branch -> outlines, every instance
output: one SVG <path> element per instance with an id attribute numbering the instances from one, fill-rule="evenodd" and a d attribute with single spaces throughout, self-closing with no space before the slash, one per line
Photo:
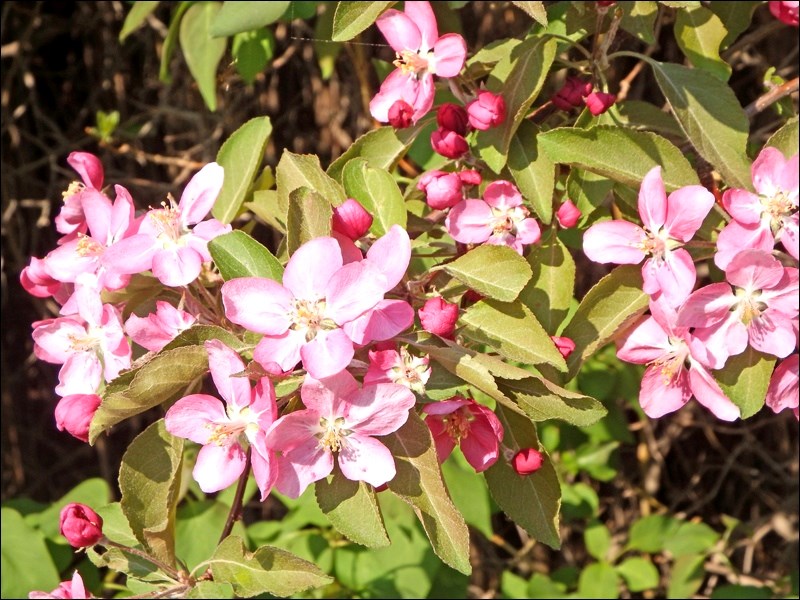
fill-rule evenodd
<path id="1" fill-rule="evenodd" d="M 785 83 L 770 90 L 755 100 L 744 109 L 747 116 L 751 118 L 782 98 L 791 94 L 798 90 L 798 77 L 795 78 Z"/>

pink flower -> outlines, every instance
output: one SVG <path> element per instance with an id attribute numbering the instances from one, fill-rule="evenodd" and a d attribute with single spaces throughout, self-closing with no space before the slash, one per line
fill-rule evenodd
<path id="1" fill-rule="evenodd" d="M 156 304 L 156 312 L 150 313 L 145 317 L 140 317 L 132 313 L 125 324 L 125 330 L 132 340 L 141 346 L 153 352 L 158 352 L 182 332 L 190 328 L 197 321 L 196 317 L 182 310 L 176 308 L 167 302 L 159 300 Z"/>
<path id="2" fill-rule="evenodd" d="M 567 199 L 561 205 L 557 211 L 556 217 L 562 228 L 570 228 L 576 225 L 582 214 L 580 210 L 575 205 L 571 200 Z"/>
<path id="3" fill-rule="evenodd" d="M 677 313 L 663 300 L 650 300 L 650 316 L 643 318 L 618 341 L 617 356 L 624 361 L 648 365 L 643 377 L 639 397 L 639 403 L 647 416 L 657 418 L 677 410 L 684 406 L 693 396 L 719 419 L 731 422 L 740 416 L 739 408 L 730 401 L 713 378 L 708 369 L 722 367 L 717 364 L 712 364 L 703 346 L 703 342 L 692 335 L 688 327 L 676 327 Z"/>
<path id="4" fill-rule="evenodd" d="M 452 207 L 464 199 L 462 188 L 462 180 L 457 173 L 449 173 L 437 170 L 425 172 L 418 182 L 417 188 L 425 193 L 427 203 L 432 209 L 442 210 Z"/>
<path id="5" fill-rule="evenodd" d="M 417 311 L 424 330 L 447 339 L 453 339 L 455 327 L 459 312 L 458 305 L 448 302 L 441 297 L 434 297 L 427 300 L 424 306 Z"/>
<path id="6" fill-rule="evenodd" d="M 785 267 L 767 251 L 748 249 L 737 254 L 729 264 L 726 273 L 727 283 L 714 283 L 699 289 L 690 295 L 680 310 L 678 316 L 678 326 L 698 328 L 694 335 L 703 337 L 708 353 L 723 361 L 729 356 L 738 354 L 744 351 L 748 343 L 757 350 L 783 358 L 794 351 L 796 343 L 793 322 L 798 317 L 798 269 Z"/>
<path id="7" fill-rule="evenodd" d="M 502 95 L 492 93 L 486 90 L 483 90 L 477 93 L 477 98 L 467 104 L 466 108 L 468 115 L 469 123 L 474 129 L 481 130 L 486 130 L 499 125 L 505 120 L 506 114 L 506 106 Z"/>
<path id="8" fill-rule="evenodd" d="M 588 108 L 592 115 L 597 116 L 607 111 L 616 101 L 616 95 L 597 91 L 593 91 L 586 96 L 584 100 Z"/>
<path id="9" fill-rule="evenodd" d="M 45 260 L 32 256 L 30 264 L 23 269 L 20 275 L 20 282 L 24 289 L 30 294 L 39 298 L 46 298 L 54 296 L 60 292 L 65 285 L 60 281 L 51 277 L 47 272 Z"/>
<path id="10" fill-rule="evenodd" d="M 454 159 L 458 159 L 467 153 L 469 149 L 467 142 L 463 136 L 453 131 L 440 128 L 431 133 L 431 144 L 434 150 L 439 154 L 447 158 Z"/>
<path id="11" fill-rule="evenodd" d="M 514 469 L 519 475 L 524 476 L 531 475 L 540 469 L 544 462 L 544 455 L 539 451 L 533 448 L 525 448 L 516 453 L 511 460 Z"/>
<path id="12" fill-rule="evenodd" d="M 768 3 L 770 11 L 775 18 L 788 25 L 798 27 L 800 22 L 799 16 L 800 12 L 799 8 L 800 2 L 796 1 L 780 1 L 770 0 Z"/>
<path id="13" fill-rule="evenodd" d="M 73 578 L 69 581 L 60 582 L 59 587 L 48 593 L 40 591 L 33 591 L 29 593 L 28 598 L 37 600 L 42 599 L 85 599 L 94 598 L 86 589 L 83 581 L 77 569 L 73 574 Z"/>
<path id="14" fill-rule="evenodd" d="M 798 410 L 799 401 L 800 377 L 799 369 L 800 355 L 794 353 L 780 363 L 776 368 L 770 381 L 766 396 L 766 405 L 776 413 L 780 412 L 787 408 L 792 409 L 796 418 L 800 419 L 800 414 Z"/>
<path id="15" fill-rule="evenodd" d="M 333 209 L 332 229 L 354 241 L 359 239 L 366 234 L 373 222 L 373 218 L 356 199 L 348 198 L 340 205 Z"/>
<path id="16" fill-rule="evenodd" d="M 460 396 L 455 396 L 450 399 L 426 404 L 422 410 L 427 414 L 425 420 L 431 431 L 437 452 L 437 456 L 440 463 L 447 459 L 456 445 L 460 445 L 462 451 L 468 463 L 478 472 L 482 472 L 495 463 L 499 456 L 499 444 L 504 434 L 503 427 L 494 413 L 489 409 L 471 399 L 467 399 Z"/>
<path id="17" fill-rule="evenodd" d="M 195 280 L 201 272 L 203 263 L 212 260 L 207 248 L 208 241 L 231 230 L 230 225 L 225 225 L 213 218 L 203 221 L 213 206 L 223 184 L 223 168 L 216 163 L 209 163 L 196 174 L 187 185 L 177 206 L 171 198 L 169 208 L 165 203 L 161 209 L 151 209 L 145 216 L 139 228 L 139 233 L 123 240 L 107 250 L 104 258 L 119 273 L 132 274 L 152 270 L 154 276 L 166 286 L 184 286 Z"/>
<path id="18" fill-rule="evenodd" d="M 273 384 L 268 377 L 260 378 L 255 387 L 251 387 L 249 378 L 239 376 L 245 369 L 245 365 L 237 353 L 217 339 L 204 342 L 209 356 L 209 367 L 213 381 L 224 403 L 212 396 L 205 394 L 192 394 L 177 401 L 165 414 L 166 429 L 174 436 L 188 439 L 203 446 L 198 455 L 192 475 L 205 493 L 217 492 L 230 486 L 240 477 L 245 468 L 247 460 L 243 444 L 249 444 L 253 473 L 263 501 L 267 496 L 276 479 L 274 457 L 266 445 L 266 433 L 278 414 Z"/>
<path id="19" fill-rule="evenodd" d="M 786 160 L 777 148 L 765 147 L 750 168 L 756 194 L 743 189 L 728 189 L 723 195 L 723 205 L 733 219 L 720 233 L 717 242 L 718 251 L 713 259 L 723 271 L 740 249 L 757 248 L 771 252 L 776 242 L 780 242 L 791 256 L 798 260 L 800 254 L 798 236 L 798 172 L 800 168 L 797 154 Z"/>
<path id="20" fill-rule="evenodd" d="M 88 442 L 88 435 L 91 422 L 94 415 L 102 400 L 97 394 L 75 394 L 62 397 L 55 409 L 55 417 L 58 431 L 66 431 L 76 438 L 84 442 Z"/>
<path id="21" fill-rule="evenodd" d="M 441 129 L 452 131 L 462 136 L 468 135 L 469 127 L 469 118 L 466 110 L 462 107 L 452 103 L 443 103 L 437 111 L 437 123 Z"/>
<path id="22" fill-rule="evenodd" d="M 715 203 L 714 195 L 700 185 L 694 185 L 681 188 L 673 192 L 667 197 L 661 175 L 661 168 L 657 166 L 650 170 L 642 182 L 639 194 L 638 207 L 643 227 L 626 221 L 616 220 L 598 223 L 589 228 L 584 234 L 583 243 L 584 253 L 593 261 L 602 263 L 637 264 L 646 258 L 642 270 L 644 282 L 643 290 L 650 295 L 662 294 L 673 307 L 679 306 L 691 292 L 696 280 L 696 270 L 692 259 L 688 252 L 680 246 L 692 238 Z"/>
<path id="23" fill-rule="evenodd" d="M 93 154 L 82 152 L 72 152 L 66 160 L 81 177 L 82 182 L 73 181 L 66 191 L 62 193 L 64 204 L 59 214 L 55 219 L 56 229 L 65 236 L 60 243 L 72 240 L 79 233 L 85 233 L 87 225 L 82 200 L 84 196 L 89 197 L 104 197 L 101 191 L 104 180 L 104 172 L 101 161 Z"/>
<path id="24" fill-rule="evenodd" d="M 388 113 L 388 121 L 391 126 L 397 129 L 403 129 L 408 127 L 413 124 L 413 120 L 414 108 L 408 103 L 402 99 L 398 99 L 390 106 Z"/>
<path id="25" fill-rule="evenodd" d="M 404 346 L 398 351 L 395 347 L 381 350 L 375 349 L 369 351 L 369 367 L 364 379 L 364 386 L 382 383 L 393 383 L 405 386 L 419 394 L 424 394 L 426 385 L 431 373 L 428 356 L 417 357 L 410 354 Z"/>
<path id="26" fill-rule="evenodd" d="M 529 211 L 523 204 L 522 196 L 516 186 L 506 180 L 498 180 L 488 185 L 485 190 L 483 200 L 466 199 L 452 208 L 445 221 L 446 229 L 457 242 L 474 244 L 485 243 L 495 245 L 507 245 L 522 254 L 524 245 L 536 243 L 540 239 L 541 231 L 535 219 L 529 217 Z"/>
<path id="27" fill-rule="evenodd" d="M 377 487 L 393 479 L 397 471 L 390 451 L 375 436 L 381 436 L 394 432 L 407 421 L 409 410 L 415 405 L 415 396 L 406 386 L 388 383 L 360 386 L 346 370 L 333 376 L 319 381 L 307 376 L 301 388 L 301 396 L 306 409 L 293 412 L 278 419 L 268 433 L 267 442 L 270 448 L 278 453 L 279 474 L 275 485 L 279 491 L 291 498 L 298 498 L 310 484 L 332 473 L 335 455 L 344 477 L 356 481 L 363 481 Z"/>
<path id="28" fill-rule="evenodd" d="M 559 352 L 565 359 L 575 350 L 576 346 L 575 342 L 571 338 L 565 337 L 551 336 L 551 339 Z"/>
<path id="29" fill-rule="evenodd" d="M 377 19 L 376 24 L 390 45 L 395 50 L 397 58 L 394 63 L 397 68 L 384 81 L 378 93 L 370 103 L 370 112 L 375 119 L 384 123 L 389 121 L 388 111 L 397 100 L 402 100 L 414 108 L 412 121 L 416 122 L 432 108 L 434 97 L 434 75 L 445 78 L 454 77 L 460 73 L 466 59 L 466 43 L 461 35 L 452 33 L 439 36 L 436 20 L 429 2 L 411 1 L 405 3 L 405 13 L 390 8 Z"/>
<path id="30" fill-rule="evenodd" d="M 592 84 L 589 82 L 573 76 L 574 77 L 568 77 L 561 89 L 552 97 L 552 103 L 561 110 L 565 111 L 569 111 L 583 103 L 583 98 L 589 94 L 592 90 Z"/>
<path id="31" fill-rule="evenodd" d="M 74 548 L 82 548 L 92 546 L 100 541 L 103 537 L 103 519 L 88 506 L 78 503 L 70 503 L 63 508 L 60 513 L 60 532 Z"/>

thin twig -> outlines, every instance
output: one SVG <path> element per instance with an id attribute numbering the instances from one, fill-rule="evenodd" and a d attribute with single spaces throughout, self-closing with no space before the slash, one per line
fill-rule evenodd
<path id="1" fill-rule="evenodd" d="M 770 90 L 755 100 L 744 109 L 747 116 L 751 118 L 782 98 L 791 94 L 797 91 L 799 78 L 795 78 L 785 83 Z"/>
<path id="2" fill-rule="evenodd" d="M 252 448 L 248 448 L 246 455 L 246 459 L 245 466 L 238 482 L 233 502 L 220 538 L 219 544 L 230 535 L 236 520 L 241 519 L 242 504 L 245 490 L 250 471 L 251 463 L 251 454 Z"/>

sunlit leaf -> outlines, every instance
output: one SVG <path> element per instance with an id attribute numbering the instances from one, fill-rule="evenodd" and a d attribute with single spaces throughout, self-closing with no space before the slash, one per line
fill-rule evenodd
<path id="1" fill-rule="evenodd" d="M 217 68 L 227 47 L 227 38 L 214 38 L 211 34 L 211 27 L 222 6 L 220 2 L 201 2 L 191 6 L 186 12 L 180 22 L 179 38 L 183 54 L 190 71 L 196 82 L 206 105 L 211 111 L 215 111 L 217 106 L 216 89 L 216 76 Z"/>
<path id="2" fill-rule="evenodd" d="M 463 283 L 481 294 L 500 301 L 509 302 L 515 299 L 531 277 L 531 269 L 527 262 L 511 248 L 503 246 L 483 245 L 471 250 L 454 261 L 444 265 L 442 269 Z"/>
<path id="3" fill-rule="evenodd" d="M 228 280 L 239 277 L 248 277 L 252 276 L 269 278 L 278 282 L 282 282 L 283 267 L 274 255 L 265 247 L 246 233 L 239 229 L 212 239 L 208 245 L 209 251 L 224 280 Z"/>
<path id="4" fill-rule="evenodd" d="M 341 42 L 350 40 L 374 23 L 378 16 L 387 8 L 395 4 L 395 2 L 389 1 L 367 3 L 351 1 L 340 1 L 337 5 L 333 21 L 333 41 Z"/>

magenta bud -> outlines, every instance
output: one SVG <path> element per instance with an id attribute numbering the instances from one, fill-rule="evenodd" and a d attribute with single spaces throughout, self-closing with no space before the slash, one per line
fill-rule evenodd
<path id="1" fill-rule="evenodd" d="M 424 173 L 416 187 L 426 194 L 426 201 L 429 206 L 434 209 L 441 210 L 454 206 L 463 199 L 462 186 L 462 182 L 460 178 L 457 174 L 435 170 Z"/>
<path id="2" fill-rule="evenodd" d="M 445 103 L 440 106 L 437 112 L 437 122 L 440 128 L 455 132 L 464 137 L 468 132 L 469 121 L 467 111 L 462 107 L 452 103 Z"/>
<path id="3" fill-rule="evenodd" d="M 452 130 L 447 130 L 440 128 L 431 133 L 431 143 L 434 150 L 441 155 L 451 159 L 456 159 L 466 154 L 469 148 L 465 138 Z"/>
<path id="4" fill-rule="evenodd" d="M 607 111 L 616 101 L 616 95 L 602 92 L 592 92 L 585 97 L 585 102 L 593 116 L 597 116 Z"/>
<path id="5" fill-rule="evenodd" d="M 458 318 L 458 305 L 447 302 L 442 297 L 436 297 L 428 299 L 424 306 L 418 310 L 418 313 L 423 329 L 429 332 L 447 339 L 452 339 L 455 329 L 455 325 Z"/>
<path id="6" fill-rule="evenodd" d="M 470 102 L 466 108 L 468 115 L 470 125 L 477 130 L 487 130 L 500 124 L 505 120 L 506 112 L 505 101 L 501 95 L 484 90 L 479 92 L 476 99 Z"/>
<path id="7" fill-rule="evenodd" d="M 335 231 L 355 241 L 361 238 L 368 231 L 372 224 L 373 218 L 362 206 L 359 202 L 349 197 L 346 201 L 333 209 L 332 228 Z"/>
<path id="8" fill-rule="evenodd" d="M 88 442 L 88 434 L 91 422 L 94 415 L 101 403 L 101 398 L 95 394 L 76 394 L 63 397 L 56 406 L 55 411 L 56 424 L 59 431 L 66 431 L 76 438 L 84 442 Z"/>
<path id="9" fill-rule="evenodd" d="M 412 106 L 403 100 L 398 100 L 393 103 L 388 112 L 388 119 L 391 126 L 397 129 L 403 129 L 409 127 L 413 122 L 412 118 L 414 113 L 414 110 Z"/>
<path id="10" fill-rule="evenodd" d="M 770 11 L 775 18 L 788 25 L 798 27 L 799 25 L 799 8 L 800 4 L 796 1 L 776 1 L 770 0 L 768 3 Z"/>
<path id="11" fill-rule="evenodd" d="M 570 228 L 576 225 L 582 214 L 580 210 L 575 205 L 571 200 L 567 199 L 559 208 L 556 214 L 559 224 L 564 228 Z"/>
<path id="12" fill-rule="evenodd" d="M 574 341 L 567 337 L 550 336 L 553 342 L 561 355 L 566 359 L 574 350 L 576 346 Z"/>
<path id="13" fill-rule="evenodd" d="M 544 460 L 543 454 L 537 450 L 532 448 L 525 448 L 516 453 L 512 460 L 512 464 L 515 471 L 520 475 L 525 476 L 533 474 L 542 467 Z"/>
<path id="14" fill-rule="evenodd" d="M 102 527 L 103 519 L 88 506 L 78 503 L 70 503 L 61 510 L 60 517 L 60 532 L 74 548 L 82 548 L 92 546 L 100 541 L 103 537 Z"/>
<path id="15" fill-rule="evenodd" d="M 575 107 L 580 106 L 583 102 L 583 98 L 591 92 L 592 88 L 591 83 L 574 76 L 568 77 L 561 89 L 553 96 L 552 101 L 555 106 L 561 110 L 568 111 Z"/>
<path id="16" fill-rule="evenodd" d="M 458 176 L 461 180 L 464 185 L 470 185 L 475 186 L 480 185 L 482 181 L 482 177 L 479 171 L 475 170 L 465 170 L 458 172 Z"/>

